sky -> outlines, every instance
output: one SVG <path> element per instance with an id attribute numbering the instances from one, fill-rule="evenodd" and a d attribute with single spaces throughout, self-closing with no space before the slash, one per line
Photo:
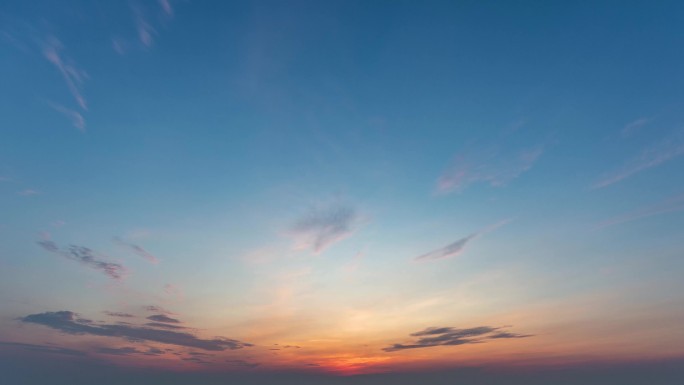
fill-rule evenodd
<path id="1" fill-rule="evenodd" d="M 684 56 L 684 3 L 675 1 L 515 2 L 477 1 L 205 1 L 173 0 L 85 1 L 6 1 L 0 4 L 0 375 L 19 384 L 157 383 L 338 384 L 430 383 L 507 384 L 672 384 L 684 379 Z"/>

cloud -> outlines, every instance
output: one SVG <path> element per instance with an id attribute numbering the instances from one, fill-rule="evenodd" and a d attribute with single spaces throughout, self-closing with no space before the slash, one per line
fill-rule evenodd
<path id="1" fill-rule="evenodd" d="M 52 241 L 48 239 L 44 239 L 36 243 L 46 250 L 63 256 L 68 259 L 76 261 L 93 269 L 102 271 L 103 273 L 116 280 L 122 279 L 127 270 L 125 267 L 119 264 L 100 260 L 93 250 L 81 246 L 71 245 L 67 248 L 61 249 Z"/>
<path id="2" fill-rule="evenodd" d="M 304 217 L 298 220 L 290 229 L 289 234 L 294 237 L 297 244 L 297 248 L 304 249 L 310 248 L 317 255 L 333 244 L 342 240 L 354 233 L 359 217 L 355 209 L 347 205 L 335 204 L 326 206 L 314 209 Z"/>
<path id="3" fill-rule="evenodd" d="M 32 189 L 25 189 L 18 192 L 17 193 L 18 195 L 23 196 L 31 196 L 40 194 L 40 192 Z"/>
<path id="4" fill-rule="evenodd" d="M 185 361 L 198 363 L 201 364 L 210 364 L 213 362 L 205 360 L 198 357 L 187 357 L 185 358 L 181 358 L 181 360 Z"/>
<path id="5" fill-rule="evenodd" d="M 652 120 L 651 118 L 647 118 L 643 117 L 638 119 L 631 122 L 624 126 L 621 132 L 622 137 L 626 137 L 631 135 L 637 131 L 642 127 L 651 122 Z"/>
<path id="6" fill-rule="evenodd" d="M 175 319 L 162 314 L 156 314 L 158 315 L 154 315 L 147 317 L 147 319 L 158 322 L 169 323 L 180 323 L 182 322 L 177 319 Z"/>
<path id="7" fill-rule="evenodd" d="M 104 311 L 104 313 L 110 316 L 116 317 L 127 318 L 132 318 L 135 316 L 133 315 L 128 313 L 118 312 Z"/>
<path id="8" fill-rule="evenodd" d="M 147 326 L 159 328 L 170 329 L 176 329 L 174 330 L 183 329 L 187 329 L 187 327 L 170 324 L 164 323 L 154 322 L 150 322 L 152 323 L 146 323 L 145 325 Z"/>
<path id="9" fill-rule="evenodd" d="M 253 345 L 241 341 L 220 337 L 216 337 L 212 339 L 202 339 L 190 333 L 155 329 L 135 325 L 117 324 L 109 324 L 105 323 L 94 325 L 86 320 L 79 319 L 76 313 L 69 311 L 57 311 L 32 314 L 19 319 L 23 322 L 43 325 L 61 332 L 74 335 L 89 335 L 111 337 L 140 342 L 145 341 L 201 349 L 209 351 L 219 351 L 239 349 Z"/>
<path id="10" fill-rule="evenodd" d="M 168 315 L 174 315 L 174 313 L 163 308 L 159 306 L 153 305 L 150 305 L 142 307 L 146 310 L 151 312 L 162 313 Z"/>
<path id="11" fill-rule="evenodd" d="M 488 183 L 492 186 L 502 186 L 529 170 L 544 152 L 544 146 L 535 147 L 513 153 L 505 153 L 495 148 L 470 150 L 457 156 L 450 167 L 438 178 L 436 188 L 437 193 L 444 194 L 461 191 L 470 185 L 479 182 Z"/>
<path id="12" fill-rule="evenodd" d="M 133 355 L 141 355 L 156 356 L 161 355 L 164 353 L 162 350 L 155 348 L 150 348 L 146 351 L 141 351 L 134 347 L 108 348 L 110 347 L 101 347 L 96 350 L 97 353 L 112 355 L 126 356 Z"/>
<path id="13" fill-rule="evenodd" d="M 250 362 L 244 360 L 236 359 L 228 359 L 230 360 L 225 360 L 225 362 L 230 364 L 230 365 L 249 368 L 254 368 L 260 366 L 260 363 L 256 363 Z"/>
<path id="14" fill-rule="evenodd" d="M 118 245 L 122 246 L 131 251 L 150 262 L 155 264 L 160 261 L 152 254 L 140 246 L 130 243 L 126 242 L 119 237 L 115 237 L 114 242 Z"/>
<path id="15" fill-rule="evenodd" d="M 116 53 L 117 52 L 120 56 L 125 54 L 127 50 L 127 46 L 126 42 L 122 39 L 120 38 L 114 37 L 111 39 L 112 47 Z"/>
<path id="16" fill-rule="evenodd" d="M 640 172 L 659 165 L 680 156 L 684 153 L 684 131 L 680 131 L 675 134 L 665 139 L 651 145 L 643 150 L 640 155 L 630 161 L 623 167 L 617 171 L 604 177 L 593 185 L 591 189 L 598 189 L 606 187 L 619 182 Z"/>
<path id="17" fill-rule="evenodd" d="M 151 47 L 153 43 L 153 36 L 156 32 L 152 25 L 147 20 L 141 7 L 137 5 L 133 5 L 132 8 L 134 15 L 135 22 L 139 40 L 143 45 L 147 47 Z"/>
<path id="18" fill-rule="evenodd" d="M 85 71 L 78 69 L 72 61 L 61 53 L 64 48 L 62 43 L 52 35 L 46 41 L 43 48 L 43 56 L 58 69 L 71 93 L 78 104 L 83 110 L 87 110 L 87 106 L 86 101 L 80 90 L 84 81 L 87 77 Z"/>
<path id="19" fill-rule="evenodd" d="M 167 15 L 172 16 L 173 14 L 173 9 L 169 1 L 170 0 L 159 0 L 159 4 L 160 6 Z"/>
<path id="20" fill-rule="evenodd" d="M 98 353 L 113 355 L 125 355 L 138 354 L 143 353 L 139 351 L 134 347 L 111 348 L 107 347 L 101 347 L 96 350 L 97 354 Z"/>
<path id="21" fill-rule="evenodd" d="M 465 249 L 466 245 L 473 240 L 506 224 L 510 222 L 510 220 L 502 220 L 475 233 L 471 234 L 443 247 L 419 256 L 414 259 L 415 261 L 440 259 L 454 257 L 461 255 Z"/>
<path id="22" fill-rule="evenodd" d="M 67 108 L 61 105 L 56 103 L 48 102 L 49 105 L 55 110 L 70 119 L 73 126 L 78 129 L 82 132 L 86 132 L 85 125 L 85 120 L 81 114 L 77 111 Z"/>
<path id="23" fill-rule="evenodd" d="M 513 333 L 505 331 L 498 331 L 502 328 L 497 327 L 483 326 L 479 326 L 474 328 L 460 329 L 449 327 L 431 327 L 409 335 L 412 337 L 418 337 L 416 340 L 408 344 L 403 344 L 397 343 L 383 349 L 384 351 L 389 352 L 411 349 L 432 347 L 439 346 L 453 346 L 478 343 L 482 343 L 492 339 L 521 338 L 531 337 L 531 335 L 525 335 Z"/>
<path id="24" fill-rule="evenodd" d="M 602 222 L 597 225 L 596 228 L 604 228 L 610 226 L 628 222 L 644 218 L 661 214 L 680 211 L 684 210 L 684 193 L 676 196 L 668 198 L 668 199 L 657 204 L 648 206 L 632 212 L 609 219 Z"/>
<path id="25" fill-rule="evenodd" d="M 176 285 L 170 284 L 165 284 L 163 290 L 164 288 L 164 293 L 170 297 L 175 300 L 182 301 L 184 297 L 184 294 L 182 288 Z"/>
<path id="26" fill-rule="evenodd" d="M 31 344 L 12 342 L 8 342 L 0 341 L 0 346 L 17 347 L 33 351 L 49 353 L 63 354 L 67 355 L 78 356 L 84 356 L 87 354 L 82 351 L 66 348 L 56 346 Z"/>

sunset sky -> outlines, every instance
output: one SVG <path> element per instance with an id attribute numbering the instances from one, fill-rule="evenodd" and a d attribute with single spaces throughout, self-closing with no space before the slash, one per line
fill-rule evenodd
<path id="1" fill-rule="evenodd" d="M 172 374 L 192 385 L 248 377 L 259 383 L 283 383 L 279 375 L 325 382 L 356 378 L 369 384 L 398 383 L 402 373 L 420 383 L 438 384 L 435 375 L 472 384 L 534 383 L 533 376 L 589 376 L 567 384 L 588 384 L 593 376 L 615 385 L 650 372 L 650 385 L 684 378 L 684 5 L 681 1 L 583 2 L 539 1 L 226 1 L 172 0 L 86 1 L 10 0 L 0 4 L 0 374 L 15 384 L 43 384 L 46 372 L 55 383 L 89 384 L 100 372 L 152 383 Z"/>

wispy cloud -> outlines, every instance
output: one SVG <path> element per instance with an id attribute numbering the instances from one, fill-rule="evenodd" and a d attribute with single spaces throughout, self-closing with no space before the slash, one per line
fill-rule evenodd
<path id="1" fill-rule="evenodd" d="M 127 50 L 127 46 L 126 42 L 122 39 L 117 37 L 114 37 L 111 39 L 112 47 L 117 54 L 121 55 L 125 54 Z"/>
<path id="2" fill-rule="evenodd" d="M 67 117 L 71 121 L 73 126 L 78 129 L 82 132 L 86 132 L 85 125 L 85 120 L 81 114 L 77 111 L 70 109 L 56 103 L 49 102 L 50 107 Z"/>
<path id="3" fill-rule="evenodd" d="M 138 36 L 139 39 L 142 44 L 147 47 L 151 47 L 154 41 L 153 36 L 157 33 L 145 16 L 144 11 L 139 5 L 133 5 L 132 8 Z"/>
<path id="4" fill-rule="evenodd" d="M 544 152 L 544 146 L 538 146 L 520 151 L 512 152 L 505 152 L 496 148 L 482 149 L 472 149 L 467 152 L 457 155 L 451 166 L 438 178 L 436 188 L 437 193 L 446 194 L 462 190 L 472 184 L 480 182 L 488 183 L 492 186 L 502 186 L 529 170 Z"/>
<path id="5" fill-rule="evenodd" d="M 21 196 L 31 196 L 40 194 L 40 192 L 36 190 L 32 189 L 23 189 L 25 190 L 18 191 L 17 194 Z"/>
<path id="6" fill-rule="evenodd" d="M 178 286 L 173 284 L 167 284 L 169 283 L 165 284 L 163 289 L 165 294 L 174 300 L 181 301 L 182 301 L 184 297 L 184 293 L 181 287 Z"/>
<path id="7" fill-rule="evenodd" d="M 481 326 L 471 328 L 461 329 L 450 327 L 431 327 L 409 335 L 413 337 L 419 337 L 415 340 L 407 344 L 396 343 L 382 350 L 389 352 L 411 349 L 432 347 L 439 346 L 452 346 L 479 343 L 483 343 L 493 339 L 503 339 L 532 337 L 527 335 L 513 333 L 506 331 L 501 331 L 500 327 Z"/>
<path id="8" fill-rule="evenodd" d="M 92 250 L 88 248 L 80 246 L 72 245 L 66 248 L 60 249 L 56 244 L 56 243 L 48 239 L 45 239 L 37 242 L 42 248 L 50 252 L 55 253 L 71 260 L 76 261 L 95 270 L 99 270 L 110 277 L 116 280 L 122 279 L 126 272 L 125 267 L 119 264 L 101 260 L 97 254 Z"/>
<path id="9" fill-rule="evenodd" d="M 641 128 L 653 120 L 650 118 L 642 117 L 631 122 L 624 126 L 621 132 L 622 137 L 627 137 L 633 134 Z"/>
<path id="10" fill-rule="evenodd" d="M 206 350 L 211 351 L 219 351 L 239 349 L 253 345 L 236 340 L 220 337 L 216 337 L 212 339 L 202 339 L 190 333 L 167 330 L 154 329 L 141 326 L 122 324 L 95 323 L 89 320 L 80 319 L 76 313 L 69 311 L 58 311 L 33 314 L 20 318 L 21 322 L 43 325 L 61 332 L 74 335 L 90 335 L 121 338 L 130 341 L 146 341 Z"/>
<path id="11" fill-rule="evenodd" d="M 455 257 L 461 255 L 465 249 L 466 245 L 473 240 L 502 226 L 510 222 L 510 218 L 506 220 L 502 220 L 479 231 L 459 239 L 452 243 L 440 248 L 419 256 L 415 258 L 416 261 L 431 260 Z"/>
<path id="12" fill-rule="evenodd" d="M 44 57 L 58 69 L 72 95 L 82 110 L 87 110 L 87 103 L 81 92 L 82 85 L 87 76 L 86 72 L 76 67 L 73 61 L 63 54 L 64 46 L 56 37 L 50 36 L 44 44 L 43 51 Z"/>
<path id="13" fill-rule="evenodd" d="M 159 35 L 158 30 L 164 27 L 166 22 L 170 21 L 173 18 L 175 11 L 170 0 L 158 0 L 156 5 L 148 2 L 134 0 L 130 4 L 130 9 L 132 13 L 136 36 L 137 43 L 134 42 L 117 35 L 111 38 L 111 44 L 114 51 L 121 55 L 125 54 L 130 50 L 136 48 L 148 49 L 154 45 L 155 37 Z"/>
<path id="14" fill-rule="evenodd" d="M 133 244 L 125 241 L 118 237 L 114 237 L 114 242 L 118 245 L 122 246 L 131 251 L 150 262 L 155 264 L 159 262 L 158 258 L 157 258 L 139 245 Z"/>
<path id="15" fill-rule="evenodd" d="M 333 244 L 340 241 L 354 233 L 359 221 L 359 216 L 354 208 L 350 206 L 341 204 L 333 204 L 327 206 L 319 207 L 314 209 L 305 216 L 297 221 L 290 229 L 289 233 L 295 240 L 297 249 L 310 249 L 317 255 Z"/>
<path id="16" fill-rule="evenodd" d="M 632 221 L 656 215 L 684 210 L 684 194 L 681 194 L 667 199 L 654 205 L 647 206 L 632 212 L 609 219 L 602 222 L 597 225 L 596 228 L 604 228 L 610 226 Z"/>
<path id="17" fill-rule="evenodd" d="M 640 172 L 659 165 L 680 156 L 684 153 L 684 129 L 671 136 L 651 145 L 643 150 L 640 155 L 630 161 L 623 167 L 617 171 L 604 177 L 592 186 L 593 189 L 598 189 L 606 187 L 619 182 Z"/>
<path id="18" fill-rule="evenodd" d="M 171 5 L 169 0 L 159 0 L 159 4 L 162 9 L 166 15 L 171 16 L 173 15 L 173 9 Z"/>

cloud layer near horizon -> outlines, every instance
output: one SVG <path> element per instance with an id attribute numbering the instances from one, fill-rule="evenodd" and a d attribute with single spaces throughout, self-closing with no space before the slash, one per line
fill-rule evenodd
<path id="1" fill-rule="evenodd" d="M 411 334 L 412 337 L 419 337 L 416 341 L 406 344 L 396 343 L 383 349 L 385 352 L 393 352 L 402 350 L 440 346 L 452 346 L 487 342 L 487 340 L 498 339 L 523 338 L 532 336 L 513 333 L 506 331 L 502 331 L 500 327 L 479 326 L 471 328 L 461 329 L 450 327 L 431 327 Z"/>
<path id="2" fill-rule="evenodd" d="M 211 351 L 233 350 L 251 346 L 252 344 L 222 337 L 216 337 L 212 339 L 202 339 L 190 333 L 156 329 L 134 325 L 101 323 L 96 325 L 90 320 L 78 318 L 78 314 L 70 311 L 59 311 L 33 314 L 20 318 L 20 322 L 42 325 L 68 334 L 79 335 L 90 335 L 121 338 L 130 341 L 146 341 L 201 349 Z"/>

